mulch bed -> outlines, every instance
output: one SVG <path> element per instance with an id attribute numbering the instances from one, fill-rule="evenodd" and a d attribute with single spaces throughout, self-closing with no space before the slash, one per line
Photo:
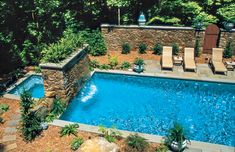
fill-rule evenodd
<path id="1" fill-rule="evenodd" d="M 17 132 L 17 138 L 16 142 L 17 146 L 17 149 L 12 150 L 12 152 L 68 152 L 72 151 L 70 147 L 71 142 L 75 136 L 73 135 L 61 137 L 60 136 L 59 132 L 61 128 L 59 127 L 53 126 L 49 126 L 48 130 L 43 131 L 42 134 L 33 141 L 28 143 L 24 141 L 21 135 L 19 129 Z M 0 124 L 0 139 L 1 139 L 3 135 L 4 129 L 6 126 L 7 121 L 10 121 L 11 116 L 17 113 L 16 111 L 19 109 L 19 101 L 10 99 L 2 98 L 0 98 L 0 103 L 5 103 L 9 105 L 10 106 L 9 110 L 2 115 L 2 116 L 6 123 Z M 136 151 L 126 145 L 125 140 L 126 139 L 121 139 L 116 142 L 120 149 L 120 152 L 134 152 Z M 91 133 L 90 132 L 78 131 L 77 137 L 81 137 L 85 140 L 100 136 L 99 134 Z M 148 147 L 145 151 L 146 152 L 155 152 L 155 148 L 159 145 L 155 143 L 150 143 L 149 149 Z"/>

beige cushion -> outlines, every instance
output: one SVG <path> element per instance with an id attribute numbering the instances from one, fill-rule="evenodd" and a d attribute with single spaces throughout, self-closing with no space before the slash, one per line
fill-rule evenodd
<path id="1" fill-rule="evenodd" d="M 194 48 L 185 48 L 184 51 L 184 63 L 185 69 L 196 69 L 196 66 L 194 58 Z"/>
<path id="2" fill-rule="evenodd" d="M 162 67 L 165 68 L 173 68 L 172 53 L 172 47 L 163 46 L 162 62 Z"/>
<path id="3" fill-rule="evenodd" d="M 216 72 L 226 72 L 227 70 L 225 66 L 222 62 L 216 62 L 212 61 L 212 63 Z"/>

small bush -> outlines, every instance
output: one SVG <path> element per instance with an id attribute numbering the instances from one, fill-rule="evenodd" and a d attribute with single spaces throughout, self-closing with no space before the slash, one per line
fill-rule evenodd
<path id="1" fill-rule="evenodd" d="M 143 152 L 145 148 L 149 145 L 145 138 L 141 137 L 137 134 L 132 134 L 128 136 L 126 140 L 127 144 L 131 147 L 137 150 L 138 151 L 142 152 L 142 150 Z"/>
<path id="2" fill-rule="evenodd" d="M 41 119 L 36 115 L 35 111 L 32 111 L 32 109 L 34 102 L 30 93 L 26 91 L 23 91 L 22 95 L 21 93 L 20 111 L 21 109 L 21 129 L 20 127 L 23 136 L 26 141 L 30 141 L 34 139 L 35 137 L 39 135 L 42 130 L 41 125 Z"/>
<path id="3" fill-rule="evenodd" d="M 131 67 L 131 64 L 129 62 L 125 61 L 121 64 L 120 68 L 123 69 L 127 69 Z"/>
<path id="4" fill-rule="evenodd" d="M 232 42 L 233 41 L 229 40 L 226 45 L 225 49 L 224 50 L 223 57 L 226 58 L 231 58 L 233 54 L 233 51 Z"/>
<path id="5" fill-rule="evenodd" d="M 174 43 L 172 46 L 173 55 L 178 55 L 179 51 L 179 47 L 177 43 Z"/>
<path id="6" fill-rule="evenodd" d="M 78 136 L 76 135 L 77 133 L 77 128 L 80 126 L 77 124 L 70 124 L 68 125 L 64 125 L 66 126 L 62 128 L 60 132 L 60 136 L 63 137 L 61 136 L 69 135 L 74 134 L 72 135 Z"/>
<path id="7" fill-rule="evenodd" d="M 111 69 L 111 66 L 107 64 L 101 64 L 99 68 L 99 69 L 103 70 L 102 69 L 106 70 Z"/>
<path id="8" fill-rule="evenodd" d="M 9 110 L 9 105 L 7 104 L 0 104 L 0 111 L 1 109 L 4 113 L 5 112 Z"/>
<path id="9" fill-rule="evenodd" d="M 101 132 L 104 136 L 104 137 L 107 141 L 111 143 L 111 142 L 115 142 L 117 139 L 117 138 L 121 137 L 121 133 L 115 130 L 115 128 L 111 129 L 108 129 L 102 126 L 99 126 L 99 132 Z"/>
<path id="10" fill-rule="evenodd" d="M 156 45 L 155 43 L 153 50 L 154 50 L 154 54 L 159 55 L 163 54 L 162 53 L 163 48 L 161 44 L 157 43 Z"/>
<path id="11" fill-rule="evenodd" d="M 42 71 L 40 67 L 38 66 L 36 66 L 34 70 L 36 74 L 37 73 L 41 73 Z"/>
<path id="12" fill-rule="evenodd" d="M 109 64 L 112 70 L 113 69 L 118 65 L 118 60 L 116 56 L 108 56 L 109 60 Z"/>
<path id="13" fill-rule="evenodd" d="M 139 53 L 142 54 L 146 53 L 147 45 L 145 43 L 141 43 L 139 46 Z"/>
<path id="14" fill-rule="evenodd" d="M 199 39 L 196 39 L 194 49 L 195 53 L 194 51 L 195 57 L 199 57 L 200 55 L 200 50 Z"/>
<path id="15" fill-rule="evenodd" d="M 122 46 L 122 54 L 126 54 L 130 53 L 131 48 L 129 44 L 130 43 L 124 43 Z"/>
<path id="16" fill-rule="evenodd" d="M 58 116 L 63 113 L 65 109 L 65 105 L 61 99 L 59 98 L 55 98 L 53 101 L 51 111 L 51 113 L 55 115 L 56 116 Z"/>
<path id="17" fill-rule="evenodd" d="M 50 113 L 46 116 L 45 121 L 48 122 L 52 122 L 55 118 L 56 120 L 57 116 L 51 113 Z"/>
<path id="18" fill-rule="evenodd" d="M 144 60 L 141 58 L 137 57 L 134 62 L 135 65 L 140 65 L 138 66 L 144 65 Z"/>
<path id="19" fill-rule="evenodd" d="M 71 145 L 71 149 L 75 151 L 83 144 L 84 140 L 81 138 L 74 138 L 72 141 Z"/>
<path id="20" fill-rule="evenodd" d="M 99 68 L 100 67 L 100 63 L 96 60 L 92 60 L 89 62 L 89 66 L 93 68 Z"/>

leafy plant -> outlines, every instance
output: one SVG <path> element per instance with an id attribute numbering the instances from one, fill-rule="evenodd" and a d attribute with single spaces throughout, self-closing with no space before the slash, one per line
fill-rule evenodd
<path id="1" fill-rule="evenodd" d="M 46 116 L 45 121 L 48 122 L 52 122 L 55 118 L 56 120 L 57 116 L 51 113 L 50 113 Z"/>
<path id="2" fill-rule="evenodd" d="M 21 111 L 21 131 L 23 136 L 26 141 L 30 141 L 34 139 L 37 135 L 38 136 L 42 129 L 41 126 L 41 120 L 35 113 L 35 111 L 32 111 L 32 109 L 34 102 L 30 93 L 24 90 L 22 94 L 21 95 L 20 109 Z"/>
<path id="3" fill-rule="evenodd" d="M 39 66 L 35 66 L 35 70 L 34 68 L 35 72 L 36 73 L 41 73 L 42 71 L 40 67 Z"/>
<path id="4" fill-rule="evenodd" d="M 199 57 L 200 55 L 200 48 L 199 39 L 196 39 L 194 48 L 195 54 L 194 52 L 195 56 L 195 57 Z"/>
<path id="5" fill-rule="evenodd" d="M 129 146 L 137 150 L 137 151 L 141 151 L 140 152 L 144 151 L 145 148 L 149 145 L 145 138 L 142 137 L 137 134 L 131 134 L 127 137 L 126 141 Z"/>
<path id="6" fill-rule="evenodd" d="M 75 151 L 83 144 L 84 140 L 81 138 L 74 138 L 72 141 L 71 145 L 71 149 Z"/>
<path id="7" fill-rule="evenodd" d="M 1 109 L 4 113 L 5 112 L 9 110 L 9 105 L 7 104 L 0 104 L 0 111 Z"/>
<path id="8" fill-rule="evenodd" d="M 167 152 L 168 151 L 168 147 L 163 143 L 161 142 L 157 148 L 155 152 Z"/>
<path id="9" fill-rule="evenodd" d="M 144 65 L 144 60 L 141 58 L 137 57 L 134 62 L 135 65 L 140 65 L 138 66 Z"/>
<path id="10" fill-rule="evenodd" d="M 173 127 L 169 129 L 168 134 L 166 137 L 165 141 L 166 145 L 170 146 L 173 142 L 177 142 L 178 143 L 178 147 L 179 151 L 182 151 L 184 147 L 183 148 L 183 143 L 186 139 L 187 141 L 187 138 L 185 132 L 183 128 L 180 124 L 176 123 L 175 122 Z"/>
<path id="11" fill-rule="evenodd" d="M 99 126 L 99 127 L 98 131 L 102 133 L 103 134 L 105 139 L 109 142 L 112 143 L 110 142 L 114 142 L 118 139 L 117 138 L 121 137 L 121 133 L 118 131 L 114 129 L 116 128 L 108 129 L 103 126 Z"/>
<path id="12" fill-rule="evenodd" d="M 127 69 L 131 67 L 131 64 L 129 62 L 125 61 L 121 64 L 120 68 L 123 69 Z"/>
<path id="13" fill-rule="evenodd" d="M 55 115 L 56 116 L 58 116 L 63 113 L 65 109 L 65 105 L 61 99 L 56 97 L 53 101 L 51 111 L 51 113 Z"/>
<path id="14" fill-rule="evenodd" d="M 111 69 L 110 65 L 106 64 L 101 64 L 99 68 L 102 69 L 106 70 Z"/>
<path id="15" fill-rule="evenodd" d="M 153 53 L 157 55 L 161 55 L 162 53 L 163 48 L 161 44 L 160 43 L 156 43 L 158 44 L 155 44 L 153 50 L 155 51 Z"/>
<path id="16" fill-rule="evenodd" d="M 78 136 L 76 135 L 77 133 L 77 128 L 80 126 L 77 124 L 70 124 L 68 125 L 64 125 L 66 126 L 62 128 L 60 132 L 60 136 L 63 137 L 61 136 L 69 135 L 74 134 L 72 135 Z"/>
<path id="17" fill-rule="evenodd" d="M 108 56 L 109 62 L 109 64 L 112 70 L 113 69 L 118 65 L 118 60 L 116 56 Z"/>
<path id="18" fill-rule="evenodd" d="M 89 62 L 89 66 L 93 68 L 99 68 L 100 67 L 100 63 L 96 60 L 92 60 Z"/>
<path id="19" fill-rule="evenodd" d="M 146 53 L 147 45 L 145 43 L 141 43 L 139 46 L 139 53 L 142 54 Z"/>
<path id="20" fill-rule="evenodd" d="M 122 54 L 126 54 L 130 53 L 131 48 L 129 44 L 129 42 L 128 44 L 127 42 L 123 44 L 122 47 Z"/>
<path id="21" fill-rule="evenodd" d="M 225 49 L 224 50 L 223 57 L 226 58 L 231 58 L 233 54 L 233 51 L 232 42 L 233 41 L 229 40 L 226 45 Z"/>
<path id="22" fill-rule="evenodd" d="M 174 55 L 178 55 L 179 51 L 179 47 L 177 43 L 174 43 L 172 46 L 172 50 Z"/>

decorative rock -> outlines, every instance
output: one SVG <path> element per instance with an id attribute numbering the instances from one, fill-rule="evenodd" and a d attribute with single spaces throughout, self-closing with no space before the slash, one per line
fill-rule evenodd
<path id="1" fill-rule="evenodd" d="M 78 150 L 78 152 L 118 152 L 118 146 L 114 143 L 109 143 L 105 138 L 101 137 L 97 138 L 96 138 L 85 141 Z"/>
<path id="2" fill-rule="evenodd" d="M 16 139 L 16 135 L 6 135 L 4 136 L 3 137 L 2 142 L 4 142 L 15 141 Z"/>
<path id="3" fill-rule="evenodd" d="M 17 125 L 19 121 L 20 120 L 12 120 L 8 122 L 7 125 L 8 126 L 10 127 L 17 126 Z"/>
<path id="4" fill-rule="evenodd" d="M 4 148 L 4 152 L 6 152 L 14 149 L 17 148 L 17 144 L 15 142 L 14 144 L 10 144 L 8 145 Z"/>
<path id="5" fill-rule="evenodd" d="M 4 131 L 5 134 L 9 134 L 14 133 L 17 131 L 16 128 L 12 127 L 6 127 Z"/>
<path id="6" fill-rule="evenodd" d="M 21 115 L 19 114 L 14 114 L 16 115 L 12 115 L 11 118 L 15 120 L 19 120 L 21 117 Z"/>
<path id="7" fill-rule="evenodd" d="M 49 91 L 45 93 L 45 96 L 49 98 L 51 98 L 55 97 L 56 93 L 53 91 Z"/>

